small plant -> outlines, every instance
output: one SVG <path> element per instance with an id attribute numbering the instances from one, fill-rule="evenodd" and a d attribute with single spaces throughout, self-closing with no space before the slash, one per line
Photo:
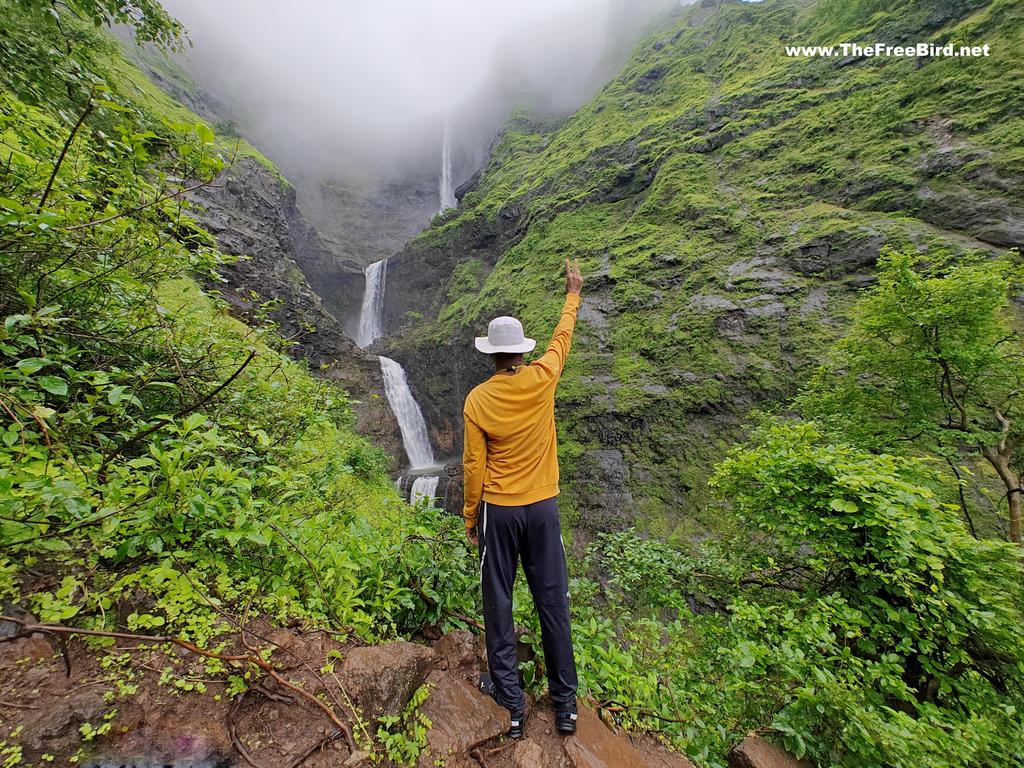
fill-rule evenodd
<path id="1" fill-rule="evenodd" d="M 84 741 L 89 742 L 94 740 L 110 732 L 113 726 L 113 721 L 117 714 L 117 709 L 112 709 L 105 713 L 102 722 L 96 726 L 88 722 L 82 723 L 79 727 L 79 731 Z"/>
<path id="2" fill-rule="evenodd" d="M 401 714 L 380 718 L 377 731 L 377 741 L 382 751 L 375 754 L 378 762 L 384 759 L 406 766 L 413 766 L 427 744 L 427 731 L 433 724 L 419 709 L 429 696 L 430 685 L 422 685 L 415 691 Z"/>

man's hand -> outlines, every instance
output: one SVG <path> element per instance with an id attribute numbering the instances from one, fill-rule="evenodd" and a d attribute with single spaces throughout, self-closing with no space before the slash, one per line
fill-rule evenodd
<path id="1" fill-rule="evenodd" d="M 573 260 L 565 259 L 566 286 L 566 293 L 571 293 L 580 295 L 583 283 L 583 278 L 578 264 L 578 260 Z"/>
<path id="2" fill-rule="evenodd" d="M 472 546 L 477 547 L 479 544 L 479 536 L 478 529 L 475 525 L 473 528 L 466 528 L 466 535 L 468 540 Z"/>

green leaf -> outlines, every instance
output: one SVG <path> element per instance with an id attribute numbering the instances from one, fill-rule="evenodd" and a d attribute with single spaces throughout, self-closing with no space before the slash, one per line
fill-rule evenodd
<path id="1" fill-rule="evenodd" d="M 16 368 L 26 374 L 34 374 L 51 362 L 43 358 L 34 357 L 21 360 L 16 364 Z"/>
<path id="2" fill-rule="evenodd" d="M 203 144 L 210 144 L 214 143 L 215 136 L 214 133 L 210 127 L 204 123 L 195 123 L 195 132 L 197 136 Z"/>
<path id="3" fill-rule="evenodd" d="M 37 418 L 44 420 L 48 419 L 53 416 L 56 412 L 54 409 L 40 405 L 35 405 L 32 409 L 32 414 Z"/>
<path id="4" fill-rule="evenodd" d="M 859 509 L 858 505 L 854 502 L 846 499 L 836 498 L 831 500 L 830 507 L 836 511 L 850 513 L 856 513 Z"/>
<path id="5" fill-rule="evenodd" d="M 68 384 L 66 380 L 56 376 L 41 376 L 38 380 L 40 386 L 49 393 L 56 395 L 66 396 L 68 393 Z"/>
<path id="6" fill-rule="evenodd" d="M 119 404 L 122 401 L 126 387 L 119 385 L 113 387 L 108 391 L 107 396 L 108 403 L 115 406 Z"/>

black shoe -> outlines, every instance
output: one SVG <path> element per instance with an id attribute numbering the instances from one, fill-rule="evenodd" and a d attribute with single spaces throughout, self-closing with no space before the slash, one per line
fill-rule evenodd
<path id="1" fill-rule="evenodd" d="M 506 734 L 509 739 L 519 739 L 524 736 L 525 728 L 525 712 L 518 712 L 516 713 L 510 713 L 510 726 Z"/>
<path id="2" fill-rule="evenodd" d="M 570 710 L 556 710 L 555 715 L 555 727 L 558 732 L 564 734 L 575 734 L 577 727 L 577 712 Z"/>
<path id="3" fill-rule="evenodd" d="M 525 729 L 525 712 L 521 711 L 517 712 L 510 711 L 510 726 L 506 734 L 509 739 L 518 739 L 523 737 Z M 485 672 L 480 675 L 479 690 L 490 697 L 497 703 L 501 705 L 497 698 L 495 685 L 489 674 Z"/>

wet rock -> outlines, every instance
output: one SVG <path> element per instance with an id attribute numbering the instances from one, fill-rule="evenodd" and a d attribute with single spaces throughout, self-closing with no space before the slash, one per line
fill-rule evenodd
<path id="1" fill-rule="evenodd" d="M 434 645 L 434 650 L 449 670 L 469 670 L 475 668 L 480 652 L 476 636 L 467 630 L 460 629 L 448 633 L 441 637 Z"/>
<path id="2" fill-rule="evenodd" d="M 986 243 L 1009 248 L 1024 246 L 1024 219 L 1012 202 L 962 186 L 952 191 L 936 190 L 923 185 L 917 192 L 920 218 L 944 229 L 965 231 Z"/>
<path id="3" fill-rule="evenodd" d="M 786 259 L 798 273 L 805 275 L 822 275 L 833 278 L 873 267 L 885 239 L 881 234 L 870 230 L 859 230 L 835 232 L 811 240 L 797 247 L 787 254 Z"/>
<path id="4" fill-rule="evenodd" d="M 828 304 L 828 289 L 824 287 L 818 287 L 809 293 L 801 303 L 799 311 L 802 316 L 826 311 Z"/>
<path id="5" fill-rule="evenodd" d="M 596 448 L 588 450 L 578 458 L 577 475 L 579 479 L 578 492 L 580 501 L 588 512 L 588 522 L 598 529 L 609 526 L 622 519 L 623 511 L 633 508 L 633 497 L 630 489 L 631 475 L 622 451 L 617 448 Z M 618 444 L 611 441 L 601 441 L 608 445 Z"/>
<path id="6" fill-rule="evenodd" d="M 71 698 L 70 708 L 72 713 L 82 722 L 94 722 L 100 719 L 107 710 L 107 706 L 101 693 L 95 691 L 79 692 Z"/>
<path id="7" fill-rule="evenodd" d="M 419 762 L 420 766 L 433 766 L 436 759 L 467 752 L 476 746 L 502 734 L 508 728 L 508 713 L 489 697 L 484 695 L 464 680 L 445 675 L 438 683 L 421 709 L 424 715 L 430 719 L 432 725 L 427 734 L 428 745 Z"/>
<path id="8" fill-rule="evenodd" d="M 801 763 L 795 758 L 773 744 L 757 736 L 749 736 L 731 749 L 728 755 L 728 763 L 731 768 L 801 768 Z"/>
<path id="9" fill-rule="evenodd" d="M 798 287 L 793 273 L 781 267 L 781 262 L 773 256 L 756 256 L 739 260 L 728 266 L 726 270 L 731 282 L 726 286 L 732 289 L 733 283 L 754 282 L 760 290 L 775 294 L 781 294 L 791 292 Z"/>
<path id="10" fill-rule="evenodd" d="M 545 754 L 543 749 L 540 744 L 530 739 L 523 739 L 516 744 L 513 750 L 512 758 L 515 768 L 540 768 L 545 765 Z"/>
<path id="11" fill-rule="evenodd" d="M 27 623 L 37 623 L 37 618 L 32 614 L 23 608 L 9 601 L 5 600 L 0 603 L 0 609 L 3 615 L 11 617 Z M 0 638 L 11 637 L 19 633 L 22 629 L 22 625 L 16 622 L 4 620 L 0 622 Z"/>
<path id="12" fill-rule="evenodd" d="M 19 661 L 38 661 L 49 658 L 54 655 L 55 650 L 45 636 L 40 633 L 35 633 L 30 636 L 0 644 L 0 666 L 17 663 Z"/>
<path id="13" fill-rule="evenodd" d="M 340 671 L 340 677 L 347 692 L 362 709 L 365 716 L 372 719 L 384 715 L 394 715 L 400 712 L 414 692 L 424 681 L 431 666 L 436 660 L 436 653 L 429 647 L 405 641 L 398 641 L 376 646 L 369 646 L 352 649 L 345 658 Z"/>
<path id="14" fill-rule="evenodd" d="M 594 711 L 586 707 L 580 707 L 577 725 L 577 733 L 564 741 L 564 750 L 573 768 L 646 768 L 649 764 L 642 754 L 624 738 L 615 734 L 602 722 Z"/>
<path id="15" fill-rule="evenodd" d="M 660 80 L 668 73 L 668 66 L 656 66 L 637 77 L 632 86 L 633 90 L 645 93 L 655 90 Z"/>
<path id="16" fill-rule="evenodd" d="M 33 712 L 32 727 L 23 733 L 21 743 L 27 751 L 49 751 L 53 754 L 79 741 L 78 723 L 70 706 L 63 702 L 58 705 Z"/>

